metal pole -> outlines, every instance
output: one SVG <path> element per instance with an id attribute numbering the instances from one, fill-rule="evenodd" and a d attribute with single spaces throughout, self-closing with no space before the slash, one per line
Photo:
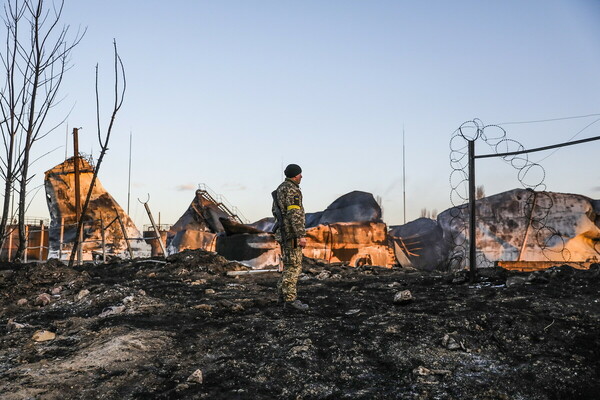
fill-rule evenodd
<path id="1" fill-rule="evenodd" d="M 44 239 L 44 225 L 43 221 L 41 221 L 40 228 L 40 241 L 39 260 L 42 261 L 43 259 Z"/>
<path id="2" fill-rule="evenodd" d="M 468 177 L 469 181 L 469 255 L 470 279 L 471 283 L 475 282 L 476 278 L 476 231 L 475 188 L 475 140 L 468 140 L 468 154 L 469 160 L 468 167 L 469 173 Z"/>
<path id="3" fill-rule="evenodd" d="M 61 217 L 60 227 L 59 246 L 59 260 L 63 259 L 62 258 L 62 252 L 64 236 L 64 220 L 65 222 L 64 216 L 62 219 Z"/>
<path id="4" fill-rule="evenodd" d="M 406 200 L 405 179 L 405 136 L 404 125 L 403 127 L 403 138 L 402 142 L 403 160 L 403 208 L 404 220 L 404 224 L 406 224 Z"/>
<path id="5" fill-rule="evenodd" d="M 600 140 L 600 136 L 569 142 L 553 145 L 546 146 L 532 149 L 528 149 L 510 152 L 481 155 L 476 156 L 476 158 L 504 157 L 506 156 L 543 151 L 562 147 L 585 143 L 592 141 Z"/>
<path id="6" fill-rule="evenodd" d="M 28 253 L 29 235 L 29 225 L 26 224 L 25 227 L 25 245 L 24 258 L 24 262 L 27 263 L 28 261 Z"/>
<path id="7" fill-rule="evenodd" d="M 78 140 L 78 128 L 73 128 L 74 150 L 74 172 L 75 200 L 76 222 L 76 234 L 78 238 L 78 245 L 77 249 L 71 249 L 77 252 L 77 264 L 81 266 L 82 255 L 81 251 L 82 247 L 82 230 L 78 229 L 81 217 L 80 200 L 80 188 L 79 163 Z"/>
<path id="8" fill-rule="evenodd" d="M 161 235 L 159 230 L 154 220 L 151 212 L 147 203 L 147 201 L 144 205 L 154 230 L 156 237 L 159 242 L 161 249 L 163 253 L 163 257 L 167 257 L 165 246 L 163 243 Z"/>
<path id="9" fill-rule="evenodd" d="M 8 255 L 8 259 L 7 259 L 9 262 L 12 261 L 12 255 L 13 237 L 14 230 L 11 225 L 11 229 L 8 231 L 10 232 L 9 236 Z"/>

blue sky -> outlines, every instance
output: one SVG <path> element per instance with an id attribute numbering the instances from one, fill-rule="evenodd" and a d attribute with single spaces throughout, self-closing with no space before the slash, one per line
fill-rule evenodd
<path id="1" fill-rule="evenodd" d="M 129 142 L 132 133 L 132 175 L 130 213 L 140 228 L 149 222 L 138 199 L 150 198 L 149 206 L 162 223 L 174 223 L 186 210 L 200 182 L 229 199 L 251 222 L 270 215 L 270 193 L 279 183 L 286 163 L 299 163 L 304 171 L 303 190 L 307 212 L 323 210 L 336 198 L 352 190 L 366 191 L 382 197 L 385 221 L 390 225 L 403 223 L 402 131 L 406 134 L 406 221 L 418 218 L 423 208 L 440 212 L 450 207 L 450 137 L 462 122 L 478 117 L 486 124 L 540 120 L 600 113 L 600 2 L 579 0 L 477 1 L 311 1 L 187 1 L 67 0 L 63 21 L 74 29 L 87 26 L 87 34 L 72 55 L 73 68 L 66 74 L 63 89 L 64 100 L 56 113 L 72 108 L 68 125 L 39 143 L 39 151 L 59 148 L 36 163 L 33 186 L 42 185 L 44 171 L 61 162 L 73 149 L 65 133 L 80 126 L 80 151 L 97 155 L 100 147 L 95 140 L 94 67 L 99 64 L 104 127 L 108 121 L 112 91 L 112 39 L 116 39 L 126 70 L 128 84 L 124 105 L 118 116 L 109 151 L 99 173 L 102 184 L 127 209 Z M 542 161 L 547 190 L 577 193 L 600 199 L 597 162 L 600 141 L 583 145 L 563 148 Z M 576 139 L 600 135 L 600 115 L 544 123 L 504 125 L 509 137 L 530 148 L 565 142 L 581 131 Z M 477 185 L 483 185 L 488 195 L 520 187 L 515 170 L 496 159 L 477 162 Z M 48 214 L 42 188 L 27 214 L 42 217 Z M 530 158 L 537 161 L 551 153 L 538 153 Z M 478 143 L 479 154 L 490 150 Z"/>

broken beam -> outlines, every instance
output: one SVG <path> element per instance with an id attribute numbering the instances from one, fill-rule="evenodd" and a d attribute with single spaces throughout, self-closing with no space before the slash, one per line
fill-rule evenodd
<path id="1" fill-rule="evenodd" d="M 280 271 L 277 269 L 256 269 L 258 270 L 253 270 L 233 271 L 228 271 L 225 275 L 232 276 L 237 276 L 241 275 L 254 274 L 270 272 L 276 272 Z"/>

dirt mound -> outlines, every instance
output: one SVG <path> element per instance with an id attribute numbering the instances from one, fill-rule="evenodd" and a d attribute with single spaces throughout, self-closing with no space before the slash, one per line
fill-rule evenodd
<path id="1" fill-rule="evenodd" d="M 142 399 L 273 399 L 597 399 L 600 392 L 600 265 L 583 272 L 563 265 L 536 273 L 516 273 L 498 269 L 481 270 L 477 284 L 468 283 L 468 273 L 440 274 L 367 266 L 356 268 L 307 259 L 299 283 L 300 296 L 311 305 L 307 313 L 284 312 L 276 300 L 275 287 L 279 274 L 271 272 L 231 277 L 225 271 L 246 268 L 207 251 L 187 251 L 165 259 L 142 259 L 96 265 L 87 264 L 71 269 L 60 263 L 0 265 L 1 298 L 0 329 L 0 398 L 5 399 Z"/>

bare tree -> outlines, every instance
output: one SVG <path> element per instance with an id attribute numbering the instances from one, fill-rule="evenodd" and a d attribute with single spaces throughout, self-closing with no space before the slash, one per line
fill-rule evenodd
<path id="1" fill-rule="evenodd" d="M 0 93 L 0 110 L 3 120 L 0 126 L 4 147 L 4 154 L 6 157 L 1 159 L 2 164 L 0 174 L 5 183 L 4 192 L 4 198 L 0 223 L 0 237 L 3 243 L 6 233 L 6 229 L 9 212 L 10 203 L 12 196 L 12 186 L 14 182 L 15 166 L 15 151 L 17 134 L 19 130 L 16 122 L 22 118 L 23 107 L 18 107 L 17 97 L 20 97 L 16 87 L 17 84 L 16 79 L 17 51 L 18 47 L 17 32 L 18 23 L 22 17 L 22 13 L 16 11 L 11 9 L 10 4 L 5 6 L 5 25 L 7 29 L 6 44 L 5 52 L 0 54 L 4 68 L 6 72 L 6 81 Z M 16 115 L 19 111 L 20 115 Z"/>
<path id="2" fill-rule="evenodd" d="M 71 253 L 69 262 L 69 266 L 72 267 L 74 263 L 76 253 L 81 244 L 80 240 L 83 227 L 84 216 L 88 208 L 93 190 L 102 161 L 108 149 L 108 144 L 117 114 L 123 103 L 126 86 L 125 72 L 122 61 L 118 53 L 116 41 L 113 41 L 114 51 L 114 71 L 115 75 L 114 94 L 114 104 L 110 120 L 104 137 L 102 136 L 100 124 L 100 117 L 98 73 L 98 64 L 96 67 L 96 102 L 97 124 L 97 133 L 99 144 L 101 148 L 100 154 L 97 161 L 89 188 L 82 208 L 77 226 L 75 240 Z M 74 162 L 80 162 L 77 158 Z"/>
<path id="3" fill-rule="evenodd" d="M 6 80 L 0 95 L 0 107 L 3 120 L 0 124 L 6 158 L 2 163 L 2 177 L 5 181 L 3 206 L 0 221 L 0 237 L 4 238 L 6 234 L 6 224 L 9 214 L 9 207 L 14 184 L 18 186 L 18 215 L 19 245 L 14 258 L 21 259 L 26 249 L 25 222 L 25 214 L 27 206 L 27 186 L 32 178 L 29 170 L 31 162 L 31 151 L 35 143 L 55 130 L 64 120 L 49 128 L 45 122 L 49 113 L 57 103 L 57 96 L 65 73 L 69 68 L 69 60 L 71 52 L 84 36 L 85 32 L 76 32 L 72 40 L 68 39 L 69 25 L 59 26 L 65 0 L 53 2 L 46 6 L 44 0 L 8 0 L 4 6 L 4 20 L 7 32 L 5 53 L 0 55 L 6 74 Z"/>

